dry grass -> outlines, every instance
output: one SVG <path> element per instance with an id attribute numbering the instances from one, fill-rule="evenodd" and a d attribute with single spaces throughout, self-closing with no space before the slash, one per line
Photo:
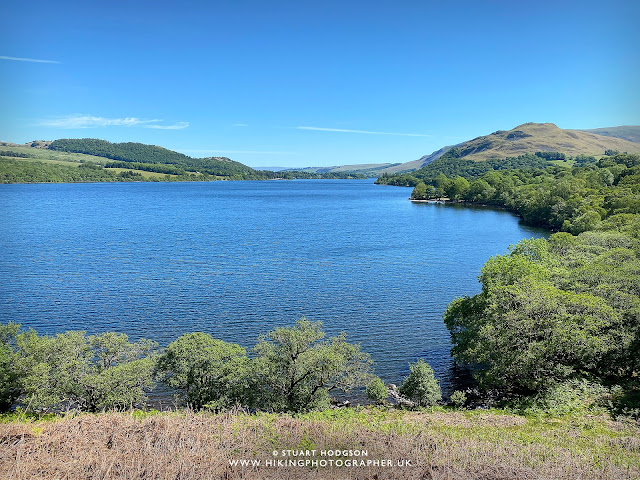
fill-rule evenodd
<path id="1" fill-rule="evenodd" d="M 0 423 L 0 478 L 7 479 L 406 479 L 640 479 L 640 429 L 637 424 L 625 424 L 600 418 L 534 419 L 484 412 L 459 412 L 409 413 L 375 410 L 354 410 L 345 412 L 324 412 L 295 417 L 280 415 L 165 413 L 138 418 L 134 415 L 113 413 L 70 417 L 49 421 Z M 360 460 L 412 461 L 412 467 L 266 467 L 264 461 L 282 458 L 282 450 L 299 450 L 316 450 L 315 460 L 335 458 L 321 455 L 321 450 L 338 449 L 367 450 L 368 456 Z M 260 460 L 261 466 L 231 466 L 230 460 Z"/>
<path id="2" fill-rule="evenodd" d="M 529 123 L 518 126 L 511 130 L 476 138 L 461 145 L 463 149 L 468 147 L 481 148 L 480 150 L 463 158 L 479 161 L 494 158 L 502 158 L 540 151 L 557 151 L 572 156 L 580 154 L 593 155 L 602 155 L 606 149 L 617 150 L 621 152 L 640 153 L 640 143 L 632 142 L 619 138 L 605 136 L 583 131 L 561 129 L 553 124 L 547 123 L 543 124 Z M 529 135 L 522 138 L 507 138 L 515 131 Z"/>

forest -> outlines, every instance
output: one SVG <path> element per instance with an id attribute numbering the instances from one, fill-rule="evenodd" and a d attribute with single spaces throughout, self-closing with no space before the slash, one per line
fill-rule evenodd
<path id="1" fill-rule="evenodd" d="M 130 142 L 124 143 L 113 143 L 103 140 L 87 138 L 83 139 L 61 139 L 53 141 L 49 147 L 50 150 L 87 154 L 114 160 L 105 164 L 105 168 L 126 168 L 172 175 L 176 176 L 181 180 L 209 180 L 219 178 L 235 180 L 264 180 L 280 178 L 287 179 L 340 179 L 365 178 L 362 174 L 338 173 L 325 173 L 321 174 L 293 171 L 273 172 L 253 169 L 241 163 L 233 161 L 225 157 L 193 158 L 180 153 L 156 146 Z"/>
<path id="2" fill-rule="evenodd" d="M 519 168 L 503 169 L 488 164 L 470 170 L 466 163 L 448 164 L 440 171 L 436 162 L 415 173 L 412 199 L 438 199 L 506 208 L 521 216 L 524 222 L 554 230 L 549 239 L 524 240 L 509 248 L 508 253 L 490 258 L 480 272 L 481 293 L 452 300 L 443 316 L 452 337 L 452 355 L 459 366 L 471 371 L 475 383 L 465 391 L 454 392 L 447 401 L 457 405 L 499 405 L 522 410 L 558 408 L 585 402 L 607 409 L 613 414 L 640 417 L 640 172 L 640 155 L 611 152 L 599 159 L 586 156 L 567 158 L 553 152 L 554 165 L 541 155 L 526 155 L 510 161 Z M 340 336 L 325 340 L 319 325 L 302 320 L 294 327 L 282 327 L 266 334 L 250 352 L 200 333 L 187 334 L 163 349 L 147 341 L 130 343 L 125 335 L 111 333 L 91 336 L 71 331 L 51 338 L 4 324 L 0 333 L 0 394 L 4 410 L 19 404 L 40 411 L 56 410 L 63 405 L 90 411 L 145 404 L 147 392 L 160 381 L 179 393 L 183 403 L 196 408 L 224 409 L 237 404 L 250 408 L 280 411 L 304 411 L 328 406 L 333 390 L 365 389 L 371 401 L 385 403 L 393 392 L 372 374 L 370 357 Z M 443 400 L 432 371 L 427 364 L 416 364 L 396 395 L 400 405 L 432 405 Z M 136 175 L 128 170 L 115 174 L 95 165 L 84 164 L 79 167 L 46 166 L 61 175 L 68 168 L 91 179 L 107 174 L 110 181 Z M 34 170 L 28 174 L 36 176 L 41 164 L 8 160 Z M 385 176 L 379 183 L 396 184 L 408 176 Z"/>
<path id="3" fill-rule="evenodd" d="M 544 168 L 550 165 L 548 160 L 536 154 L 526 154 L 516 157 L 509 157 L 505 159 L 492 159 L 485 161 L 474 161 L 469 159 L 459 158 L 461 153 L 458 147 L 454 147 L 438 159 L 419 169 L 408 173 L 391 175 L 384 174 L 376 180 L 376 184 L 414 187 L 421 182 L 428 184 L 434 182 L 437 176 L 441 174 L 450 177 L 461 176 L 465 178 L 472 178 L 480 176 L 488 172 L 528 168 Z"/>
<path id="4" fill-rule="evenodd" d="M 47 148 L 29 149 L 19 147 L 0 151 L 0 183 L 66 183 L 89 182 L 174 181 L 253 180 L 294 179 L 361 179 L 366 178 L 364 174 L 347 172 L 331 173 L 315 173 L 299 171 L 285 171 L 277 172 L 257 170 L 224 157 L 194 158 L 156 146 L 137 143 L 114 143 L 97 139 L 60 139 L 52 142 Z"/>
<path id="5" fill-rule="evenodd" d="M 524 240 L 509 249 L 509 253 L 491 258 L 484 266 L 479 277 L 483 290 L 476 296 L 458 298 L 449 304 L 444 319 L 452 338 L 454 359 L 473 371 L 479 396 L 502 403 L 550 402 L 550 398 L 578 396 L 606 401 L 613 410 L 637 417 L 640 413 L 640 172 L 640 156 L 610 152 L 610 156 L 577 158 L 574 167 L 554 166 L 468 173 L 457 171 L 453 177 L 432 167 L 429 176 L 421 175 L 412 193 L 412 199 L 440 199 L 503 207 L 519 215 L 527 224 L 543 226 L 556 232 L 548 239 Z"/>

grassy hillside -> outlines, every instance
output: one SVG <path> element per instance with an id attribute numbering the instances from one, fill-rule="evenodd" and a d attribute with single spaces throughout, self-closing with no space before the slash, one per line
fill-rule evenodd
<path id="1" fill-rule="evenodd" d="M 348 172 L 361 174 L 372 177 L 376 177 L 385 174 L 392 174 L 410 172 L 421 168 L 438 159 L 451 149 L 453 146 L 445 146 L 429 155 L 426 155 L 417 160 L 403 163 L 362 164 L 352 164 L 339 166 L 321 167 L 308 167 L 300 170 L 305 172 L 326 173 Z"/>
<path id="2" fill-rule="evenodd" d="M 247 166 L 224 157 L 213 157 L 198 159 L 192 158 L 180 153 L 157 146 L 131 142 L 123 143 L 112 143 L 104 140 L 84 138 L 86 139 L 61 139 L 53 141 L 49 146 L 49 150 L 87 154 L 122 162 L 133 163 L 138 167 L 144 166 L 143 170 L 153 171 L 151 165 L 172 165 L 180 168 L 182 172 L 205 173 L 216 176 L 244 176 L 256 174 L 256 171 Z"/>
<path id="3" fill-rule="evenodd" d="M 337 166 L 317 167 L 308 167 L 296 169 L 291 168 L 283 169 L 284 170 L 323 174 L 330 173 L 350 173 L 359 174 L 371 177 L 376 177 L 389 170 L 401 164 L 399 163 L 384 163 L 380 164 L 353 164 Z"/>
<path id="4" fill-rule="evenodd" d="M 402 163 L 392 168 L 385 169 L 382 173 L 390 174 L 408 172 L 416 170 L 422 168 L 445 155 L 453 146 L 445 146 L 428 155 L 425 155 L 418 159 L 410 162 Z"/>
<path id="5" fill-rule="evenodd" d="M 313 173 L 296 171 L 276 172 L 256 170 L 224 157 L 192 158 L 182 154 L 156 146 L 137 143 L 113 143 L 96 139 L 63 139 L 52 141 L 36 141 L 21 145 L 0 141 L 0 183 L 98 182 L 107 181 L 191 181 L 226 180 L 264 180 L 280 178 L 286 179 L 365 178 L 365 175 L 346 172 Z"/>
<path id="6" fill-rule="evenodd" d="M 139 412 L 73 416 L 42 421 L 0 423 L 0 476 L 17 480 L 38 478 L 179 479 L 401 479 L 634 479 L 640 477 L 640 428 L 637 424 L 610 420 L 604 417 L 524 417 L 501 411 L 452 411 L 410 412 L 380 409 L 347 409 L 316 412 L 298 416 L 267 414 L 250 415 L 242 413 L 210 414 L 177 413 L 145 414 Z M 309 452 L 309 456 L 287 456 L 286 450 Z M 327 456 L 329 450 L 347 451 L 347 456 Z M 293 466 L 276 465 L 278 460 L 294 460 Z M 312 460 L 327 461 L 323 466 L 310 464 Z M 345 462 L 359 462 L 355 467 Z"/>
<path id="7" fill-rule="evenodd" d="M 50 163 L 54 163 L 66 165 L 77 166 L 81 163 L 89 162 L 93 162 L 97 164 L 104 163 L 105 158 L 97 156 L 78 153 L 50 150 L 43 148 L 33 147 L 26 145 L 0 144 L 0 157 L 20 159 L 28 159 L 32 161 L 40 161 Z"/>
<path id="8" fill-rule="evenodd" d="M 640 143 L 640 126 L 618 126 L 620 127 L 596 128 L 598 129 L 582 130 L 582 131 L 595 134 L 606 136 L 614 137 L 634 142 Z"/>
<path id="9" fill-rule="evenodd" d="M 456 158 L 478 161 L 492 159 L 502 159 L 521 156 L 527 153 L 533 154 L 539 151 L 562 152 L 570 156 L 583 155 L 603 155 L 606 150 L 616 150 L 620 152 L 640 153 L 640 126 L 627 126 L 604 128 L 589 130 L 564 130 L 551 123 L 540 124 L 527 122 L 508 131 L 499 131 L 464 142 L 454 146 L 446 146 L 416 160 L 402 163 L 359 164 L 325 167 L 310 167 L 303 170 L 311 172 L 356 172 L 372 176 L 388 175 L 411 172 L 422 168 L 439 159 L 455 146 L 461 152 Z"/>
<path id="10" fill-rule="evenodd" d="M 186 176 L 180 177 L 136 169 L 134 164 L 126 165 L 130 168 L 104 168 L 108 163 L 105 158 L 86 154 L 49 150 L 45 147 L 8 145 L 0 145 L 0 183 L 58 183 L 132 181 L 153 181 L 175 179 L 187 179 Z"/>
<path id="11" fill-rule="evenodd" d="M 527 123 L 506 131 L 498 131 L 488 135 L 479 137 L 458 145 L 460 152 L 460 157 L 476 161 L 491 159 L 499 159 L 521 155 L 525 153 L 534 153 L 538 151 L 561 152 L 571 156 L 580 155 L 602 155 L 607 150 L 614 150 L 631 153 L 640 153 L 640 143 L 631 142 L 623 139 L 576 130 L 564 130 L 551 123 Z"/>

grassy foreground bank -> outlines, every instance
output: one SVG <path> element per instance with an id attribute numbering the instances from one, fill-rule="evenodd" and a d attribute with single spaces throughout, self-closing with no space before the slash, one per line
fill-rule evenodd
<path id="1" fill-rule="evenodd" d="M 302 415 L 225 413 L 219 414 L 183 412 L 147 414 L 143 412 L 87 414 L 35 421 L 5 417 L 5 423 L 0 424 L 0 478 L 8 479 L 395 479 L 640 479 L 640 425 L 636 422 L 614 421 L 605 416 L 533 417 L 511 415 L 503 411 L 448 411 L 441 408 L 423 412 L 357 408 L 310 413 Z M 296 466 L 277 465 L 278 460 L 292 460 Z M 295 456 L 287 450 L 308 452 L 308 456 Z M 348 455 L 331 456 L 337 449 Z M 368 455 L 349 456 L 357 451 Z"/>

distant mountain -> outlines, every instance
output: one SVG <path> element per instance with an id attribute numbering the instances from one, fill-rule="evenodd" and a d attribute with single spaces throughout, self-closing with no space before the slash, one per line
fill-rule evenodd
<path id="1" fill-rule="evenodd" d="M 412 161 L 399 164 L 395 167 L 387 169 L 382 173 L 389 173 L 389 174 L 406 172 L 415 170 L 423 167 L 443 156 L 447 152 L 454 146 L 445 146 L 428 155 L 423 156 L 417 160 Z"/>
<path id="2" fill-rule="evenodd" d="M 551 123 L 526 123 L 507 131 L 497 131 L 489 135 L 479 137 L 456 145 L 443 147 L 428 155 L 423 156 L 416 160 L 402 163 L 362 164 L 322 167 L 310 167 L 298 170 L 321 173 L 326 172 L 355 172 L 372 176 L 386 174 L 404 173 L 417 170 L 440 158 L 453 147 L 457 147 L 459 151 L 459 158 L 480 161 L 491 159 L 502 159 L 540 151 L 559 152 L 572 156 L 581 154 L 588 155 L 602 155 L 607 150 L 616 150 L 621 152 L 640 153 L 640 126 L 626 126 L 603 128 L 588 130 L 576 130 L 562 129 Z"/>
<path id="3" fill-rule="evenodd" d="M 617 127 L 599 128 L 595 129 L 583 130 L 582 131 L 596 134 L 606 136 L 614 137 L 619 138 L 633 142 L 640 143 L 640 126 L 621 126 Z"/>
<path id="4" fill-rule="evenodd" d="M 507 131 L 497 131 L 489 135 L 479 137 L 462 143 L 457 146 L 459 150 L 459 158 L 463 158 L 478 161 L 493 159 L 503 159 L 509 157 L 514 157 L 527 153 L 534 153 L 538 151 L 561 152 L 571 156 L 582 154 L 589 155 L 603 155 L 605 150 L 616 150 L 621 152 L 640 153 L 640 143 L 634 142 L 611 136 L 607 136 L 579 130 L 568 130 L 562 129 L 551 123 L 526 123 Z"/>
<path id="5" fill-rule="evenodd" d="M 321 174 L 326 174 L 330 173 L 335 174 L 342 174 L 346 173 L 364 175 L 373 178 L 380 175 L 389 168 L 393 168 L 401 163 L 383 163 L 381 164 L 354 164 L 338 166 L 313 167 L 293 168 L 286 169 L 287 170 Z"/>
<path id="6" fill-rule="evenodd" d="M 384 173 L 391 174 L 409 172 L 420 168 L 439 158 L 445 153 L 453 147 L 448 145 L 436 151 L 429 155 L 426 155 L 417 160 L 403 163 L 356 164 L 351 164 L 338 166 L 318 167 L 290 168 L 281 170 L 293 170 L 314 173 L 351 173 L 365 175 L 372 177 L 380 176 Z M 272 166 L 269 170 L 275 171 Z"/>
<path id="7" fill-rule="evenodd" d="M 259 167 L 252 167 L 256 170 L 268 171 L 277 172 L 282 171 L 293 170 L 295 170 L 289 167 L 271 166 L 261 167 L 263 166 Z"/>

